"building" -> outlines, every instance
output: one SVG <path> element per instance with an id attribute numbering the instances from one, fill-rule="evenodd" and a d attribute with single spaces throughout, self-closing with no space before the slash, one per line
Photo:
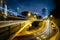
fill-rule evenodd
<path id="1" fill-rule="evenodd" d="M 43 8 L 42 10 L 42 14 L 44 18 L 46 15 L 46 11 L 47 13 L 46 8 Z"/>

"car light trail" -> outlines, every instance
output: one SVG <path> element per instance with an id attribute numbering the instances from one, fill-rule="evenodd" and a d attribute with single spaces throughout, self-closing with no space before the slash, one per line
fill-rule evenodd
<path id="1" fill-rule="evenodd" d="M 13 23 L 10 23 L 11 22 L 9 21 L 5 21 L 8 22 L 9 22 L 9 23 L 4 24 L 5 25 L 0 25 L 0 28 L 12 25 L 22 23 L 27 22 L 29 21 L 16 21 L 18 22 L 14 21 L 16 22 L 12 21 L 11 21 Z M 3 22 L 4 21 L 0 22 L 3 23 Z"/>
<path id="2" fill-rule="evenodd" d="M 45 28 L 41 31 L 36 33 L 36 34 L 34 35 L 35 37 L 39 37 L 43 39 L 43 37 L 40 36 L 45 35 L 47 38 L 46 39 L 50 38 L 53 36 L 57 33 L 57 31 L 53 31 L 53 29 L 52 30 L 51 23 L 49 19 L 46 20 L 46 25 L 45 25 Z M 57 29 L 54 29 L 57 30 Z M 44 38 L 45 38 L 45 37 Z"/>
<path id="3" fill-rule="evenodd" d="M 19 33 L 29 25 L 30 25 L 30 22 L 28 22 L 25 26 L 20 29 L 10 40 L 14 40 L 12 39 L 17 36 Z"/>

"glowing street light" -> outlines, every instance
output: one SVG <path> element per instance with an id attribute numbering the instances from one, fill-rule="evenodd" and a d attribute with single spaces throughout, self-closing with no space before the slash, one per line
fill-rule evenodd
<path id="1" fill-rule="evenodd" d="M 36 18 L 36 15 L 33 16 Z"/>
<path id="2" fill-rule="evenodd" d="M 29 11 L 28 16 L 31 16 L 31 13 Z"/>
<path id="3" fill-rule="evenodd" d="M 53 17 L 53 15 L 50 15 L 50 17 Z"/>

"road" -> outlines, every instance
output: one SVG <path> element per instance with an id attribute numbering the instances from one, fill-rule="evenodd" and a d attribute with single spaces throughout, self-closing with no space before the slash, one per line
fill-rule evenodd
<path id="1" fill-rule="evenodd" d="M 46 21 L 46 23 L 45 28 L 43 30 L 36 33 L 35 32 L 35 37 L 39 40 L 39 39 L 44 40 L 53 40 L 51 39 L 50 38 L 55 35 L 58 31 L 58 30 L 57 26 L 56 28 L 54 24 L 54 28 L 53 28 L 51 23 L 49 19 Z"/>
<path id="2" fill-rule="evenodd" d="M 38 28 L 38 30 L 36 29 L 35 30 L 34 29 L 32 31 L 27 31 L 28 28 L 30 27 L 33 21 L 39 21 L 39 20 L 24 20 L 24 21 L 16 20 L 16 21 L 0 21 L 0 28 L 6 27 L 11 25 L 20 24 L 20 23 L 25 23 L 24 26 L 21 29 L 19 29 L 19 31 L 16 32 L 14 35 L 11 36 L 9 39 L 12 40 L 13 38 L 17 36 L 21 36 L 23 34 L 23 35 L 31 34 L 34 35 L 34 36 L 37 40 L 55 40 L 56 37 L 59 34 L 59 28 L 56 26 L 56 24 L 52 21 L 48 19 L 47 20 L 43 20 L 42 24 L 43 23 L 42 26 Z M 55 36 L 56 35 L 56 36 Z M 55 38 L 54 37 L 55 37 Z"/>
<path id="3" fill-rule="evenodd" d="M 20 36 L 20 34 L 24 33 L 22 34 L 26 35 L 29 34 L 33 34 L 36 39 L 39 40 L 52 40 L 53 38 L 52 37 L 56 35 L 58 32 L 58 28 L 53 22 L 48 19 L 44 21 L 46 22 L 45 23 L 43 22 L 44 23 L 41 28 L 40 28 L 37 30 L 29 31 L 29 32 L 26 30 L 25 30 L 28 25 L 32 23 L 28 23 L 21 29 L 15 34 L 13 38 L 17 36 Z M 52 23 L 53 23 L 53 24 L 52 25 Z M 43 27 L 43 25 L 44 25 L 44 26 Z M 55 26 L 52 26 L 53 25 Z M 23 33 L 21 33 L 21 32 L 22 32 Z"/>
<path id="4" fill-rule="evenodd" d="M 22 29 L 20 28 L 24 26 L 27 21 L 28 23 L 28 20 L 24 21 L 26 20 L 12 20 L 10 21 L 0 21 L 0 40 L 5 40 L 9 38 L 9 36 L 10 36 L 16 32 L 20 29 Z"/>

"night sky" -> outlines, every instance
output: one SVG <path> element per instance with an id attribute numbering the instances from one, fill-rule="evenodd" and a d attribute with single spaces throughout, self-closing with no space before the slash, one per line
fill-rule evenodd
<path id="1" fill-rule="evenodd" d="M 40 11 L 44 8 L 47 8 L 47 15 L 49 15 L 49 12 L 53 10 L 55 8 L 54 1 L 52 0 L 7 0 L 7 4 L 9 8 L 14 10 L 18 7 L 19 8 L 19 12 L 26 11 L 30 11 L 34 13 L 36 13 L 40 15 L 41 15 L 42 11 Z"/>

